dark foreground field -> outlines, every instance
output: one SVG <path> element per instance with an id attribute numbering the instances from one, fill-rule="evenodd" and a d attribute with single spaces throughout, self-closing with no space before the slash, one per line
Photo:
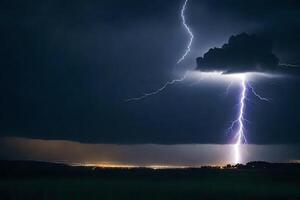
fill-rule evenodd
<path id="1" fill-rule="evenodd" d="M 95 169 L 84 167 L 72 167 L 65 165 L 37 162 L 13 161 L 0 161 L 0 199 L 91 199 L 164 199 L 261 199 L 300 199 L 300 169 L 299 165 L 293 164 L 281 164 L 251 163 L 247 165 L 236 168 L 219 169 L 213 168 L 191 169 L 172 169 L 164 170 L 142 169 Z"/>

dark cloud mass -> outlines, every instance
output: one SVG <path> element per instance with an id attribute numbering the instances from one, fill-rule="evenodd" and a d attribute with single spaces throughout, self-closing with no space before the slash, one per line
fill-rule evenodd
<path id="1" fill-rule="evenodd" d="M 203 57 L 199 57 L 196 59 L 197 63 L 197 70 L 204 71 L 221 71 L 225 73 L 229 73 L 265 71 L 273 71 L 277 69 L 279 63 L 279 59 L 272 53 L 272 43 L 268 40 L 259 37 L 254 34 L 250 35 L 246 33 L 242 33 L 237 35 L 230 37 L 228 43 L 224 44 L 221 48 L 211 48 Z"/>

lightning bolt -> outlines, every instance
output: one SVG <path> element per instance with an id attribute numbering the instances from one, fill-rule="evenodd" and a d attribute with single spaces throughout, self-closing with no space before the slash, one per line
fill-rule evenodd
<path id="1" fill-rule="evenodd" d="M 148 93 L 144 93 L 142 96 L 126 99 L 125 102 L 138 101 L 142 100 L 148 97 L 159 94 L 160 93 L 165 90 L 169 86 L 179 82 L 181 82 L 185 80 L 187 76 L 188 72 L 186 72 L 181 78 L 170 80 L 172 81 L 167 81 L 163 86 L 158 89 Z M 182 23 L 184 27 L 187 31 L 190 37 L 187 47 L 184 53 L 181 58 L 177 61 L 177 65 L 178 64 L 184 60 L 187 55 L 190 51 L 190 48 L 192 44 L 194 36 L 189 27 L 186 23 L 185 14 L 186 6 L 188 2 L 188 0 L 185 0 L 185 1 L 181 9 L 181 15 Z"/>
<path id="2" fill-rule="evenodd" d="M 241 75 L 241 80 L 240 85 L 241 89 L 239 99 L 239 108 L 237 118 L 232 122 L 230 127 L 229 128 L 230 132 L 234 132 L 234 163 L 241 163 L 241 156 L 240 149 L 241 145 L 247 143 L 245 132 L 244 123 L 248 121 L 245 117 L 244 118 L 245 112 L 247 96 L 248 91 L 249 91 L 256 97 L 260 100 L 263 101 L 269 102 L 268 98 L 263 97 L 257 93 L 247 80 L 245 75 Z"/>
<path id="3" fill-rule="evenodd" d="M 244 123 L 248 121 L 244 116 L 245 112 L 247 96 L 248 88 L 252 94 L 260 100 L 269 102 L 269 99 L 265 98 L 258 94 L 246 79 L 246 75 L 241 75 L 241 79 L 240 84 L 241 89 L 239 99 L 239 108 L 238 112 L 237 117 L 231 124 L 229 128 L 230 132 L 234 132 L 234 163 L 240 163 L 241 161 L 240 145 L 247 143 L 245 135 L 245 129 Z M 139 101 L 151 96 L 156 95 L 162 92 L 171 85 L 185 80 L 187 76 L 188 72 L 187 72 L 180 78 L 171 80 L 166 82 L 163 86 L 158 89 L 148 93 L 144 93 L 142 96 L 131 98 L 124 100 L 127 102 L 135 101 Z M 181 9 L 181 15 L 182 23 L 188 34 L 190 38 L 186 48 L 183 55 L 178 59 L 177 64 L 181 63 L 186 57 L 191 50 L 191 46 L 194 38 L 193 34 L 186 22 L 185 16 L 185 12 L 188 1 L 189 0 L 185 0 L 183 5 Z M 280 64 L 283 66 L 293 67 L 297 67 L 296 65 L 286 64 Z M 232 83 L 232 81 L 225 92 L 228 93 L 230 87 Z"/>
<path id="4" fill-rule="evenodd" d="M 191 30 L 187 24 L 186 21 L 185 16 L 185 12 L 188 1 L 189 0 L 185 0 L 185 1 L 182 7 L 181 11 L 181 15 L 182 23 L 188 34 L 190 38 L 188 44 L 184 53 L 181 58 L 178 59 L 177 64 L 181 63 L 185 58 L 190 51 L 191 51 L 191 47 L 193 40 L 194 36 Z"/>
<path id="5" fill-rule="evenodd" d="M 240 163 L 241 159 L 240 158 L 240 145 L 246 142 L 245 136 L 244 133 L 244 125 L 245 117 L 244 119 L 245 102 L 247 91 L 246 79 L 243 75 L 241 78 L 241 91 L 240 95 L 239 108 L 238 117 L 232 124 L 231 128 L 232 128 L 236 125 L 237 125 L 237 129 L 235 134 L 235 138 L 236 140 L 234 145 L 235 155 L 235 163 Z"/>

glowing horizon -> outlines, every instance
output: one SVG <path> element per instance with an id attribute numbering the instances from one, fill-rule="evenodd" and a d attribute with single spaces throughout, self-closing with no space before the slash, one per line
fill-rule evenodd
<path id="1" fill-rule="evenodd" d="M 15 138 L 0 138 L 0 159 L 30 160 L 54 162 L 64 163 L 78 165 L 84 165 L 110 167 L 150 167 L 154 168 L 163 167 L 170 167 L 174 168 L 185 167 L 218 166 L 223 166 L 227 164 L 235 164 L 234 144 L 175 144 L 171 145 L 155 144 L 133 144 L 129 145 L 121 144 L 89 144 L 66 140 L 47 140 L 37 139 Z M 244 144 L 239 146 L 239 152 L 242 157 L 242 163 L 260 160 L 270 162 L 294 162 L 300 160 L 300 155 L 299 146 L 295 145 L 266 145 Z"/>

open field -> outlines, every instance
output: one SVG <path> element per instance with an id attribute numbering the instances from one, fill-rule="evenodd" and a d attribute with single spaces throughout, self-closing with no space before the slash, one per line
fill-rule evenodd
<path id="1" fill-rule="evenodd" d="M 162 170 L 144 169 L 97 169 L 78 167 L 71 167 L 62 165 L 44 166 L 43 167 L 37 166 L 24 167 L 18 166 L 10 167 L 10 172 L 1 165 L 0 194 L 0 199 L 153 199 L 260 199 L 300 199 L 300 171 L 298 168 L 262 169 L 169 169 Z"/>

